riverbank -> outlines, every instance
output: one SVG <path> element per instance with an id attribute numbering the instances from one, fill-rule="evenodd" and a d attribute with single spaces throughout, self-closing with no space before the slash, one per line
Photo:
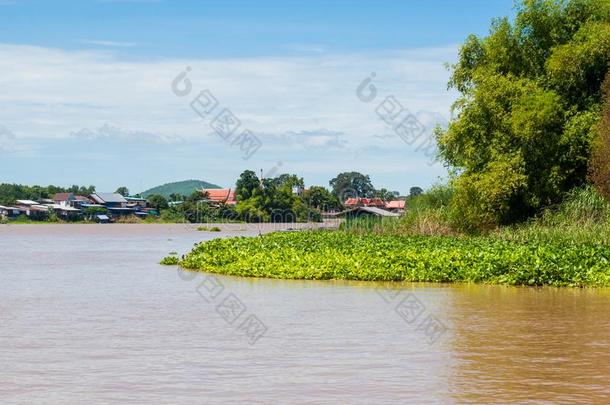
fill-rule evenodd
<path id="1" fill-rule="evenodd" d="M 300 232 L 280 232 L 258 237 L 215 239 L 199 244 L 178 262 L 183 268 L 238 276 L 295 279 L 336 279 L 378 281 L 468 282 L 519 285 L 541 285 L 587 287 L 610 287 L 610 245 L 587 243 L 576 245 L 568 243 L 535 241 L 528 243 L 500 239 L 492 237 L 439 237 L 377 235 L 327 231 L 305 231 Z"/>

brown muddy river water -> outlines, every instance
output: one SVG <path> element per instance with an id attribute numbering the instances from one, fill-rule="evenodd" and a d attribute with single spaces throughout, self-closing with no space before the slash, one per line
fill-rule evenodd
<path id="1" fill-rule="evenodd" d="M 259 234 L 258 226 L 231 225 L 219 233 L 199 232 L 181 225 L 0 225 L 0 404 L 142 403 L 202 404 L 219 403 L 493 403 L 526 402 L 571 403 L 608 403 L 610 399 L 610 290 L 535 288 L 471 285 L 402 284 L 387 289 L 378 284 L 335 281 L 322 282 L 251 279 L 186 274 L 156 263 L 171 251 L 186 253 L 195 242 L 216 237 Z"/>

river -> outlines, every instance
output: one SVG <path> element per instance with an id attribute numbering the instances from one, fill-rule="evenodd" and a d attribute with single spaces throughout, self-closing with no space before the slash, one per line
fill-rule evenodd
<path id="1" fill-rule="evenodd" d="M 610 398 L 610 290 L 539 288 L 471 285 L 403 284 L 386 285 L 360 282 L 249 279 L 186 273 L 156 263 L 170 252 L 186 253 L 195 242 L 216 237 L 255 235 L 267 229 L 254 225 L 222 225 L 223 233 L 207 233 L 181 225 L 112 225 L 0 225 L 0 404 L 15 403 L 142 403 L 200 404 L 205 403 L 408 403 L 607 402 Z"/>

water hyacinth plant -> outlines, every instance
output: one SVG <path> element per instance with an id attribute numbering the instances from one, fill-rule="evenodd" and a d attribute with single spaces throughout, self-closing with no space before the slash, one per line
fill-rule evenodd
<path id="1" fill-rule="evenodd" d="M 183 268 L 240 276 L 294 279 L 336 279 L 384 281 L 475 282 L 533 285 L 574 286 L 610 286 L 610 246 L 599 244 L 581 244 L 538 242 L 525 243 L 488 237 L 410 236 L 360 234 L 327 231 L 276 232 L 258 237 L 240 237 L 207 241 L 199 244 L 179 262 Z"/>

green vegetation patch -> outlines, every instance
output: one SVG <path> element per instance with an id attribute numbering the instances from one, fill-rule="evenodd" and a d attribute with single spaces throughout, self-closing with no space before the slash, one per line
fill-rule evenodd
<path id="1" fill-rule="evenodd" d="M 576 286 L 610 286 L 610 247 L 602 244 L 538 243 L 524 243 L 487 237 L 468 238 L 445 236 L 431 237 L 360 234 L 326 231 L 305 231 L 299 232 L 274 233 L 256 237 L 240 237 L 202 242 L 179 262 L 184 268 L 241 276 L 293 279 L 338 279 L 382 281 L 477 282 L 531 285 Z"/>
<path id="2" fill-rule="evenodd" d="M 221 228 L 220 228 L 217 226 L 210 227 L 204 226 L 200 226 L 196 229 L 199 231 L 216 232 L 221 232 Z"/>
<path id="3" fill-rule="evenodd" d="M 160 264 L 165 265 L 178 265 L 180 261 L 178 257 L 173 255 L 171 255 L 163 258 L 160 262 Z"/>

